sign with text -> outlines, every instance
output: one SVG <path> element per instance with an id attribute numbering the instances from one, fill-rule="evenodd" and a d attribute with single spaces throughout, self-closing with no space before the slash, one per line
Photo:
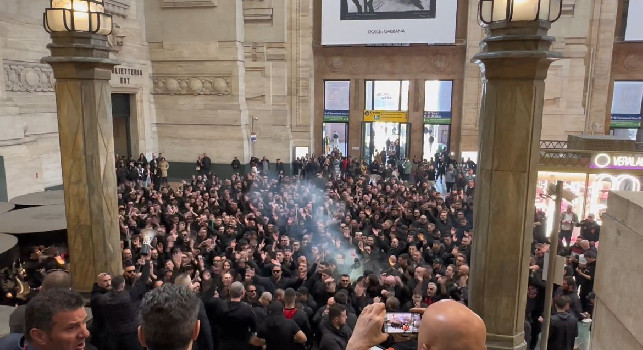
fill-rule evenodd
<path id="1" fill-rule="evenodd" d="M 613 169 L 636 170 L 643 170 L 643 153 L 633 154 L 598 153 L 592 156 L 590 168 L 597 169 Z"/>
<path id="2" fill-rule="evenodd" d="M 457 11 L 457 0 L 388 0 L 384 1 L 364 0 L 323 0 L 322 5 L 322 45 L 406 44 L 416 43 L 433 44 L 454 44 L 456 27 Z"/>
<path id="3" fill-rule="evenodd" d="M 403 123 L 408 123 L 408 113 L 404 111 L 391 111 L 369 110 L 365 110 L 363 120 L 366 122 L 380 122 Z"/>
<path id="4" fill-rule="evenodd" d="M 438 112 L 434 112 L 424 111 L 424 124 L 451 125 L 452 113 L 446 111 Z"/>
<path id="5" fill-rule="evenodd" d="M 324 117 L 323 119 L 324 123 L 331 123 L 336 122 L 343 123 L 341 122 L 347 123 L 349 120 L 349 111 L 343 110 L 324 110 Z"/>
<path id="6" fill-rule="evenodd" d="M 125 67 L 119 66 L 115 66 L 112 71 L 113 76 L 118 78 L 118 82 L 121 84 L 130 84 L 130 78 L 135 77 L 143 76 L 143 71 L 140 69 Z"/>
<path id="7" fill-rule="evenodd" d="M 611 117 L 610 128 L 621 128 L 632 129 L 639 128 L 641 123 L 641 114 L 612 114 Z"/>

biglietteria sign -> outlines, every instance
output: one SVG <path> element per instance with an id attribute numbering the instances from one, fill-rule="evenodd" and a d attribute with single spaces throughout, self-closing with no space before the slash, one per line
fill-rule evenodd
<path id="1" fill-rule="evenodd" d="M 593 156 L 590 168 L 599 169 L 620 169 L 639 170 L 643 170 L 643 154 L 631 155 L 624 155 L 614 154 L 600 153 Z"/>

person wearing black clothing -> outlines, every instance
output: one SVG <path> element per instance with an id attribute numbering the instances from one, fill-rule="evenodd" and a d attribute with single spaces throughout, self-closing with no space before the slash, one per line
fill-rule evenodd
<path id="1" fill-rule="evenodd" d="M 294 289 L 289 288 L 284 291 L 284 304 L 283 313 L 286 319 L 294 321 L 302 332 L 304 333 L 307 339 L 312 339 L 313 333 L 308 318 L 307 314 L 303 311 L 296 308 L 296 293 Z M 304 349 L 304 344 L 293 347 L 295 349 Z"/>
<path id="2" fill-rule="evenodd" d="M 346 309 L 341 305 L 336 304 L 328 308 L 328 320 L 323 322 L 321 326 L 322 338 L 319 346 L 319 350 L 345 350 L 352 333 L 346 323 L 347 319 Z"/>
<path id="3" fill-rule="evenodd" d="M 279 178 L 280 175 L 285 175 L 285 166 L 283 162 L 278 158 L 276 161 L 275 174 L 276 172 L 276 178 Z"/>
<path id="4" fill-rule="evenodd" d="M 542 329 L 542 324 L 538 319 L 543 315 L 544 309 L 544 305 L 546 290 L 546 284 L 542 278 L 542 270 L 541 265 L 536 263 L 530 266 L 530 273 L 528 283 L 528 294 L 526 314 L 531 325 L 531 344 L 527 344 L 529 349 L 534 350 L 537 344 L 539 335 Z"/>
<path id="5" fill-rule="evenodd" d="M 297 278 L 286 278 L 282 277 L 283 272 L 281 265 L 274 265 L 272 268 L 272 277 L 263 277 L 257 276 L 253 277 L 253 282 L 257 285 L 261 285 L 267 291 L 273 294 L 277 289 L 298 288 L 301 284 L 301 279 Z"/>
<path id="6" fill-rule="evenodd" d="M 555 294 L 555 299 L 565 296 L 570 299 L 570 311 L 578 320 L 582 320 L 586 318 L 586 316 L 583 312 L 579 297 L 576 290 L 575 286 L 575 282 L 572 276 L 568 276 L 563 278 L 562 284 Z"/>
<path id="7" fill-rule="evenodd" d="M 296 322 L 291 319 L 287 319 L 284 314 L 284 307 L 280 302 L 274 301 L 268 308 L 268 317 L 258 328 L 257 339 L 253 338 L 253 345 L 260 346 L 266 344 L 266 350 L 292 350 L 301 349 L 298 345 L 306 343 L 307 337 L 299 327 Z"/>
<path id="8" fill-rule="evenodd" d="M 589 251 L 585 252 L 584 256 L 587 261 L 585 268 L 580 267 L 576 269 L 576 278 L 579 282 L 580 290 L 579 297 L 580 295 L 580 300 L 583 311 L 587 312 L 589 310 L 588 295 L 593 291 L 595 271 L 596 271 L 596 253 L 590 249 Z"/>
<path id="9" fill-rule="evenodd" d="M 256 322 L 255 315 L 251 306 L 241 301 L 244 295 L 244 285 L 240 282 L 233 282 L 229 288 L 230 300 L 226 301 L 217 298 L 213 298 L 205 302 L 205 306 L 207 314 L 213 328 L 213 335 L 215 331 L 219 340 L 218 350 L 251 350 L 250 340 L 252 335 L 256 330 Z"/>
<path id="10" fill-rule="evenodd" d="M 240 166 L 240 162 L 238 158 L 239 157 L 234 157 L 234 159 L 231 163 L 231 166 L 234 172 L 237 173 L 239 172 Z"/>
<path id="11" fill-rule="evenodd" d="M 205 153 L 203 153 L 201 161 L 201 174 L 210 174 L 211 170 L 211 158 Z"/>
<path id="12" fill-rule="evenodd" d="M 589 214 L 586 220 L 581 221 L 578 225 L 581 229 L 579 240 L 581 239 L 588 240 L 592 245 L 596 242 L 600 240 L 600 230 L 601 228 L 595 220 L 594 214 Z"/>
<path id="13" fill-rule="evenodd" d="M 568 297 L 562 296 L 555 301 L 555 305 L 557 313 L 551 316 L 550 330 L 547 347 L 550 350 L 573 350 L 575 339 L 578 335 L 578 321 L 573 314 L 568 312 L 570 305 L 570 301 Z"/>
<path id="14" fill-rule="evenodd" d="M 98 308 L 98 300 L 112 289 L 112 284 L 111 286 L 112 279 L 110 275 L 106 273 L 102 273 L 97 276 L 96 282 L 93 285 L 90 300 L 90 305 L 93 317 L 90 331 L 91 335 L 90 342 L 99 350 L 105 350 L 109 348 L 107 346 L 108 342 L 108 333 L 103 315 Z"/>
<path id="15" fill-rule="evenodd" d="M 125 278 L 122 276 L 115 276 L 112 281 L 112 290 L 101 297 L 97 301 L 97 305 L 100 315 L 105 321 L 108 331 L 108 336 L 111 341 L 112 349 L 127 350 L 143 350 L 137 339 L 137 331 L 139 324 L 139 316 L 137 304 L 147 290 L 146 282 L 149 278 L 150 272 L 150 259 L 148 254 L 145 259 L 145 263 L 141 277 L 135 282 L 129 290 L 125 290 Z"/>
<path id="16" fill-rule="evenodd" d="M 196 340 L 192 346 L 192 350 L 214 350 L 214 341 L 212 336 L 210 323 L 207 315 L 203 301 L 199 299 L 198 302 L 198 312 L 197 318 L 200 323 L 200 330 Z M 177 285 L 187 289 L 192 293 L 192 280 L 188 274 L 181 274 L 175 278 L 175 285 Z"/>

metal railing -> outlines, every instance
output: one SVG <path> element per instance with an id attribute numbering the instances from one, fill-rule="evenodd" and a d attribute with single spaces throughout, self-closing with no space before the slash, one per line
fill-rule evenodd
<path id="1" fill-rule="evenodd" d="M 567 149 L 567 141 L 553 140 L 541 140 L 540 143 L 540 148 L 543 149 Z"/>
<path id="2" fill-rule="evenodd" d="M 550 167 L 589 168 L 593 151 L 570 150 L 541 149 L 539 165 L 543 167 Z"/>

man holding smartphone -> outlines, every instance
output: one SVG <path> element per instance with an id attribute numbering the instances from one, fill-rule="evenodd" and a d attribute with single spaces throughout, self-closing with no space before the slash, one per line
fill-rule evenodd
<path id="1" fill-rule="evenodd" d="M 426 309 L 413 310 L 425 315 L 422 319 L 418 335 L 418 350 L 439 350 L 443 349 L 456 350 L 486 350 L 486 327 L 483 320 L 479 316 L 462 304 L 454 301 L 447 300 L 434 303 Z M 386 313 L 384 303 L 375 303 L 366 307 L 361 314 L 348 344 L 345 350 L 367 350 L 386 341 L 389 336 L 381 331 L 385 321 Z M 464 323 L 468 327 L 461 327 Z"/>

